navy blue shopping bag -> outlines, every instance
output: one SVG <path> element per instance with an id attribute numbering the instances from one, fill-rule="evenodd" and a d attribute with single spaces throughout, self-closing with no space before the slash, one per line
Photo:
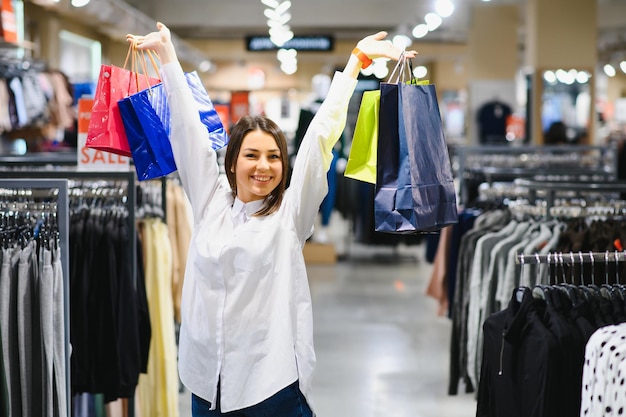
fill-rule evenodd
<path id="1" fill-rule="evenodd" d="M 458 221 L 454 183 L 434 84 L 422 85 L 400 83 L 381 83 L 381 95 L 379 121 L 379 138 L 377 152 L 377 177 L 374 201 L 375 231 L 403 234 L 408 233 L 433 232 Z"/>

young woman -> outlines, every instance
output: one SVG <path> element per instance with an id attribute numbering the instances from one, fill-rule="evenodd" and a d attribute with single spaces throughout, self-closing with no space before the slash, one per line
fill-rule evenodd
<path id="1" fill-rule="evenodd" d="M 281 417 L 311 416 L 310 399 L 311 379 L 315 361 L 313 342 L 311 299 L 302 251 L 306 239 L 310 236 L 320 204 L 327 192 L 327 174 L 332 158 L 332 148 L 344 129 L 349 100 L 354 90 L 359 70 L 373 58 L 384 57 L 398 60 L 402 52 L 384 39 L 387 34 L 382 31 L 359 41 L 343 72 L 336 73 L 326 99 L 316 114 L 301 143 L 287 189 L 288 154 L 285 136 L 273 121 L 263 117 L 244 117 L 232 127 L 224 165 L 227 181 L 222 180 L 215 152 L 210 147 L 211 138 L 200 121 L 196 105 L 186 81 L 167 27 L 157 22 L 157 31 L 144 36 L 128 35 L 128 41 L 135 43 L 139 50 L 156 50 L 162 63 L 161 74 L 171 112 L 171 142 L 181 181 L 192 206 L 194 224 L 184 283 L 181 309 L 182 321 L 179 348 L 179 369 L 181 380 L 192 393 L 192 411 L 194 416 Z M 415 57 L 415 51 L 405 52 L 408 57 Z"/>

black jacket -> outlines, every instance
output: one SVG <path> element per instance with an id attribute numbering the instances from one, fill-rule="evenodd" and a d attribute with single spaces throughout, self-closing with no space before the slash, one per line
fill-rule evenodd
<path id="1" fill-rule="evenodd" d="M 545 303 L 532 297 L 530 288 L 515 290 L 507 309 L 490 316 L 483 325 L 484 336 L 483 357 L 477 403 L 477 417 L 522 417 L 559 416 L 562 403 L 556 400 L 555 389 L 558 384 L 555 378 L 559 379 L 558 370 L 559 343 L 555 337 L 544 324 L 542 318 L 545 308 Z"/>

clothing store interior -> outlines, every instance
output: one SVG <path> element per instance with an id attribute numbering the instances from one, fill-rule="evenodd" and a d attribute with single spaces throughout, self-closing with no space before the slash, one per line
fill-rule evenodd
<path id="1" fill-rule="evenodd" d="M 144 150 L 131 138 L 129 124 L 145 129 L 137 134 L 144 141 L 152 141 L 137 112 L 132 119 L 122 110 L 134 93 L 147 98 L 161 81 L 159 58 L 130 47 L 125 35 L 153 33 L 157 21 L 168 25 L 184 74 L 193 74 L 225 133 L 243 116 L 268 116 L 285 134 L 291 164 L 332 83 L 333 75 L 344 68 L 360 39 L 384 30 L 392 46 L 419 52 L 415 58 L 379 59 L 363 63 L 347 108 L 345 126 L 331 154 L 327 193 L 319 208 L 312 233 L 302 248 L 310 292 L 316 364 L 307 401 L 318 417 L 622 416 L 626 344 L 626 2 L 622 0 L 228 0 L 1 0 L 0 37 L 0 339 L 0 417 L 97 416 L 192 417 L 192 393 L 180 378 L 178 367 L 186 265 L 194 228 L 193 214 L 177 166 L 167 166 L 161 143 Z M 213 151 L 224 175 L 224 147 Z M 169 116 L 158 116 L 163 133 L 169 128 Z"/>

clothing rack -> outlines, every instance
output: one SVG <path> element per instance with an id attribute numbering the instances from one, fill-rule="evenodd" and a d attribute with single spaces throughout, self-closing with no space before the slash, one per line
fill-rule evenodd
<path id="1" fill-rule="evenodd" d="M 603 194 L 612 192 L 617 193 L 622 192 L 626 192 L 626 182 L 622 181 L 580 181 L 576 182 L 572 181 L 568 182 L 558 181 L 541 181 L 525 179 L 519 179 L 514 181 L 515 185 L 529 189 L 529 200 L 536 201 L 538 197 L 538 191 L 545 192 L 545 206 L 546 210 L 545 215 L 547 219 L 552 219 L 552 209 L 555 205 L 556 192 L 560 192 L 593 193 L 601 193 Z"/>
<path id="2" fill-rule="evenodd" d="M 126 172 L 87 172 L 63 170 L 64 171 L 40 171 L 34 170 L 32 171 L 0 171 L 0 178 L 38 178 L 45 177 L 57 179 L 76 180 L 100 180 L 104 179 L 113 180 L 119 180 L 127 183 L 127 205 L 129 208 L 128 224 L 129 223 L 130 242 L 135 242 L 137 235 L 135 221 L 136 190 L 135 185 L 135 173 L 130 171 Z M 132 261 L 132 270 L 133 282 L 136 282 L 137 274 L 137 258 L 134 250 L 130 254 Z"/>
<path id="3" fill-rule="evenodd" d="M 66 382 L 66 391 L 68 402 L 67 409 L 70 409 L 69 399 L 71 398 L 70 363 L 70 336 L 69 331 L 70 327 L 69 296 L 70 298 L 69 265 L 69 212 L 68 179 L 13 179 L 9 180 L 0 178 L 0 188 L 37 190 L 42 189 L 53 190 L 57 190 L 57 193 L 52 195 L 56 201 L 56 220 L 59 233 L 59 242 L 61 249 L 61 261 L 63 272 L 64 298 L 65 302 L 63 307 L 64 311 L 65 340 Z"/>
<path id="4" fill-rule="evenodd" d="M 511 181 L 517 178 L 527 178 L 534 179 L 542 177 L 547 178 L 554 176 L 566 176 L 571 179 L 587 178 L 592 179 L 613 180 L 617 175 L 617 146 L 569 145 L 543 146 L 530 146 L 482 145 L 480 146 L 453 146 L 450 150 L 455 177 L 460 180 L 459 188 L 460 200 L 463 205 L 469 203 L 470 197 L 470 192 L 469 188 L 472 180 L 479 180 L 487 182 L 498 181 Z"/>

